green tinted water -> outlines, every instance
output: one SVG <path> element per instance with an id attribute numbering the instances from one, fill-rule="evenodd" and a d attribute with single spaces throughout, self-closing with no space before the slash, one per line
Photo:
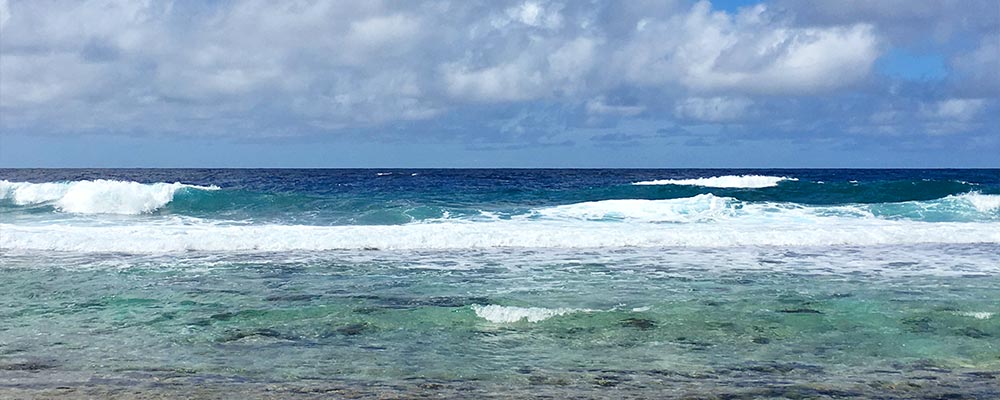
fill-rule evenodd
<path id="1" fill-rule="evenodd" d="M 0 298 L 0 363 L 13 382 L 27 378 L 17 374 L 31 366 L 45 374 L 113 377 L 136 372 L 177 375 L 189 379 L 257 382 L 326 381 L 397 383 L 428 380 L 490 384 L 529 389 L 537 385 L 647 387 L 666 376 L 684 377 L 697 387 L 760 385 L 818 379 L 852 387 L 885 378 L 904 379 L 929 370 L 942 375 L 941 379 L 1000 370 L 1000 257 L 995 244 L 959 247 L 913 248 L 735 249 L 680 249 L 561 252 L 503 251 L 197 255 L 182 257 L 109 255 L 104 258 L 4 253 Z M 997 382 L 987 376 L 969 389 L 981 392 Z"/>

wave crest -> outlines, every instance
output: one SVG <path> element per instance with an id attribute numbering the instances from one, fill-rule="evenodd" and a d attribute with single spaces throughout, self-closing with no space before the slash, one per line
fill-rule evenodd
<path id="1" fill-rule="evenodd" d="M 983 194 L 976 192 L 972 192 L 959 195 L 949 196 L 951 198 L 969 203 L 980 212 L 985 213 L 1000 211 L 1000 195 Z"/>
<path id="2" fill-rule="evenodd" d="M 0 200 L 9 200 L 18 205 L 33 205 L 50 204 L 57 209 L 64 212 L 86 214 L 121 214 L 132 215 L 152 212 L 164 206 L 172 200 L 177 192 L 184 189 L 209 190 L 219 190 L 217 186 L 198 186 L 179 183 L 160 183 L 146 184 L 128 181 L 106 180 L 89 180 L 66 182 L 32 183 L 28 182 L 10 182 L 3 179 L 0 183 Z"/>
<path id="3" fill-rule="evenodd" d="M 756 175 L 727 175 L 704 178 L 688 179 L 675 179 L 644 181 L 632 183 L 635 185 L 668 185 L 697 186 L 719 188 L 760 188 L 777 186 L 779 182 L 786 181 L 797 181 L 797 178 Z"/>
<path id="4" fill-rule="evenodd" d="M 551 207 L 536 210 L 535 214 L 543 218 L 556 219 L 610 220 L 619 220 L 649 222 L 694 222 L 710 220 L 721 217 L 735 216 L 742 203 L 732 198 L 714 196 L 710 194 L 702 194 L 693 197 L 664 200 L 648 200 L 636 199 L 608 200 L 578 203 Z"/>

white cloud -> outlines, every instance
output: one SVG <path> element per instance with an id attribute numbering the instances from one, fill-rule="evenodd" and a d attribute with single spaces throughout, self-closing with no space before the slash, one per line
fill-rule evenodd
<path id="1" fill-rule="evenodd" d="M 985 99 L 956 99 L 958 98 L 939 101 L 933 104 L 922 107 L 922 111 L 925 116 L 929 118 L 962 121 L 962 122 L 971 120 L 983 109 L 986 104 Z"/>
<path id="2" fill-rule="evenodd" d="M 445 63 L 442 72 L 448 93 L 455 98 L 485 102 L 500 102 L 521 101 L 558 96 L 569 96 L 595 89 L 588 85 L 588 77 L 595 65 L 599 40 L 587 37 L 581 37 L 570 40 L 536 40 L 518 54 L 512 59 L 504 60 L 498 64 L 479 68 L 468 66 L 469 62 Z"/>
<path id="3" fill-rule="evenodd" d="M 513 22 L 517 22 L 532 27 L 537 27 L 549 29 L 558 29 L 562 23 L 563 19 L 560 13 L 561 5 L 557 4 L 548 4 L 529 0 L 506 9 L 503 16 L 499 16 L 493 19 L 493 25 L 497 27 L 503 27 Z"/>
<path id="4" fill-rule="evenodd" d="M 15 54 L 4 54 L 0 59 L 0 107 L 9 108 L 23 107 L 30 108 L 45 107 L 61 100 L 76 99 L 94 90 L 98 86 L 109 83 L 108 69 L 100 65 L 78 63 L 74 56 L 66 53 L 49 54 L 30 56 Z"/>
<path id="5" fill-rule="evenodd" d="M 447 85 L 448 92 L 451 96 L 478 101 L 516 101 L 533 99 L 540 96 L 544 89 L 542 72 L 533 65 L 530 60 L 524 58 L 507 63 L 472 71 L 458 65 L 449 65 L 444 68 L 444 74 Z"/>
<path id="6" fill-rule="evenodd" d="M 800 94 L 821 92 L 852 84 L 867 76 L 877 55 L 877 39 L 871 25 L 840 26 L 819 28 L 795 28 L 782 21 L 771 20 L 763 5 L 741 11 L 737 16 L 712 11 L 707 1 L 696 4 L 686 15 L 676 16 L 670 20 L 654 21 L 644 20 L 638 25 L 634 38 L 612 58 L 621 62 L 626 80 L 642 84 L 664 84 L 676 82 L 696 91 L 738 91 L 748 93 Z"/>
<path id="7" fill-rule="evenodd" d="M 575 81 L 586 75 L 591 70 L 594 65 L 598 41 L 591 38 L 581 37 L 569 41 L 549 55 L 547 59 L 550 73 L 554 78 Z"/>

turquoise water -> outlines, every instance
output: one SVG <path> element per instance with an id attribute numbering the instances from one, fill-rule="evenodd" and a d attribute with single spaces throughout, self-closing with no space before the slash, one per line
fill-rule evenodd
<path id="1" fill-rule="evenodd" d="M 595 179 L 575 181 L 580 172 L 534 171 L 530 181 L 511 179 L 513 189 L 475 172 L 456 182 L 455 171 L 445 171 L 455 191 L 414 184 L 344 193 L 331 189 L 286 190 L 294 179 L 274 179 L 270 190 L 229 185 L 258 176 L 248 171 L 201 171 L 201 175 L 229 174 L 227 179 L 193 179 L 176 170 L 178 181 L 205 188 L 183 187 L 161 198 L 154 185 L 176 179 L 106 176 L 135 186 L 104 182 L 73 192 L 67 187 L 102 177 L 51 177 L 59 185 L 46 194 L 29 175 L 54 172 L 5 171 L 8 187 L 0 204 L 0 389 L 47 394 L 46 390 L 116 390 L 123 387 L 180 397 L 218 386 L 252 399 L 275 389 L 283 397 L 300 397 L 321 390 L 350 390 L 356 396 L 521 397 L 767 397 L 996 398 L 1000 393 L 1000 222 L 995 204 L 997 171 L 909 172 L 915 175 L 952 174 L 943 180 L 882 181 L 875 171 L 785 171 L 770 176 L 796 178 L 761 187 L 720 188 L 686 184 L 631 185 L 635 182 L 734 175 L 675 176 L 663 171 L 600 171 Z M 807 192 L 834 180 L 820 174 L 849 174 L 828 194 Z M 344 181 L 384 178 L 351 170 Z M 728 185 L 759 186 L 753 179 L 729 179 Z M 147 204 L 157 207 L 131 214 Z"/>

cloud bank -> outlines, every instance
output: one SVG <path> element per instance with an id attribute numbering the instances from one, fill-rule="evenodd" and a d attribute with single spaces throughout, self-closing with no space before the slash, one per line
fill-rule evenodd
<path id="1" fill-rule="evenodd" d="M 762 137 L 871 138 L 962 136 L 978 143 L 996 143 L 1000 5 L 994 2 L 809 2 L 772 2 L 723 11 L 706 1 L 561 2 L 557 1 L 267 1 L 187 2 L 90 0 L 81 2 L 0 0 L 0 124 L 3 134 L 42 135 L 107 134 L 256 138 L 331 136 L 364 140 L 457 141 L 471 144 L 554 144 L 618 134 L 623 126 L 645 126 L 649 132 L 628 132 L 636 138 L 656 137 L 663 126 L 680 127 L 669 132 L 746 139 Z M 938 55 L 947 62 L 948 75 L 940 80 L 913 81 L 878 71 L 880 60 L 897 47 Z"/>

